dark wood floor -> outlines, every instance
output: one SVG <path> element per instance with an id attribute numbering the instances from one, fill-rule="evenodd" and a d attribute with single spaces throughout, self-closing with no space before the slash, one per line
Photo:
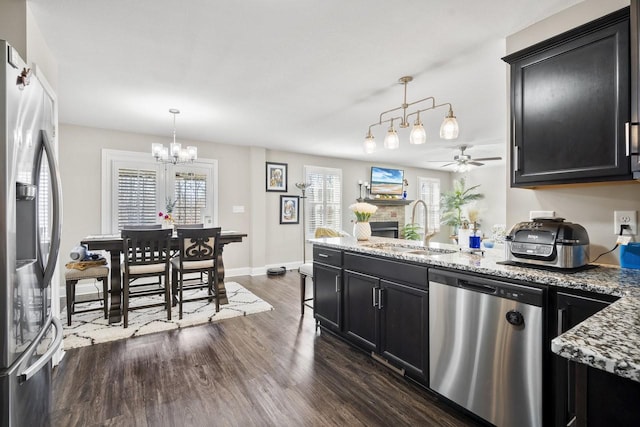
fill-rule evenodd
<path id="1" fill-rule="evenodd" d="M 273 305 L 273 311 L 223 321 L 218 323 L 147 335 L 68 351 L 63 361 L 54 371 L 53 385 L 54 395 L 52 421 L 54 426 L 105 425 L 169 426 L 214 426 L 367 425 L 459 426 L 472 425 L 472 421 L 455 413 L 424 390 L 391 372 L 364 354 L 325 332 L 316 332 L 311 309 L 301 318 L 299 308 L 299 275 L 288 271 L 285 276 L 276 278 L 243 276 L 232 278 Z"/>

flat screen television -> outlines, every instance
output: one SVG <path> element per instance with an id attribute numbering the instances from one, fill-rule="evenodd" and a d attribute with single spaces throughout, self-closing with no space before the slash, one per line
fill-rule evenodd
<path id="1" fill-rule="evenodd" d="M 371 194 L 390 195 L 402 195 L 403 192 L 404 170 L 377 167 L 373 166 L 371 169 Z"/>

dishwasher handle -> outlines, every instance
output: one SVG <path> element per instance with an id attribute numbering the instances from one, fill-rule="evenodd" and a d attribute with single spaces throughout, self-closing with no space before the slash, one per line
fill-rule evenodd
<path id="1" fill-rule="evenodd" d="M 466 280 L 459 280 L 458 283 L 461 288 L 466 289 L 472 291 L 484 293 L 489 294 L 497 294 L 497 288 L 493 286 L 485 284 L 473 283 Z"/>

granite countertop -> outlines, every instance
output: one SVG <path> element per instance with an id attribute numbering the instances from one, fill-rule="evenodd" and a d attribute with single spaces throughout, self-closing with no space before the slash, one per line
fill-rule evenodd
<path id="1" fill-rule="evenodd" d="M 372 237 L 369 241 L 359 242 L 352 237 L 310 239 L 311 243 L 334 248 L 437 266 L 509 279 L 569 289 L 575 289 L 620 297 L 620 299 L 551 341 L 551 350 L 562 357 L 591 366 L 640 382 L 640 271 L 599 264 L 594 268 L 569 273 L 500 264 L 505 258 L 503 246 L 485 250 L 484 254 L 459 251 L 454 245 L 431 243 L 428 248 L 433 251 L 429 256 L 391 250 L 395 247 L 413 246 L 417 249 L 424 248 L 421 242 L 377 237 Z M 451 249 L 453 253 L 444 253 Z"/>

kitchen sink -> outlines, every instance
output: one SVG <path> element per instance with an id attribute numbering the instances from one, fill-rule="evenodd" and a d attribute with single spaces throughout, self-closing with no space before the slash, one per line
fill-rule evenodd
<path id="1" fill-rule="evenodd" d="M 372 248 L 390 252 L 401 253 L 405 253 L 413 255 L 429 256 L 438 255 L 448 254 L 457 252 L 458 251 L 449 249 L 429 248 L 423 248 L 411 245 L 403 245 L 384 243 L 374 243 L 370 244 L 362 245 Z"/>

